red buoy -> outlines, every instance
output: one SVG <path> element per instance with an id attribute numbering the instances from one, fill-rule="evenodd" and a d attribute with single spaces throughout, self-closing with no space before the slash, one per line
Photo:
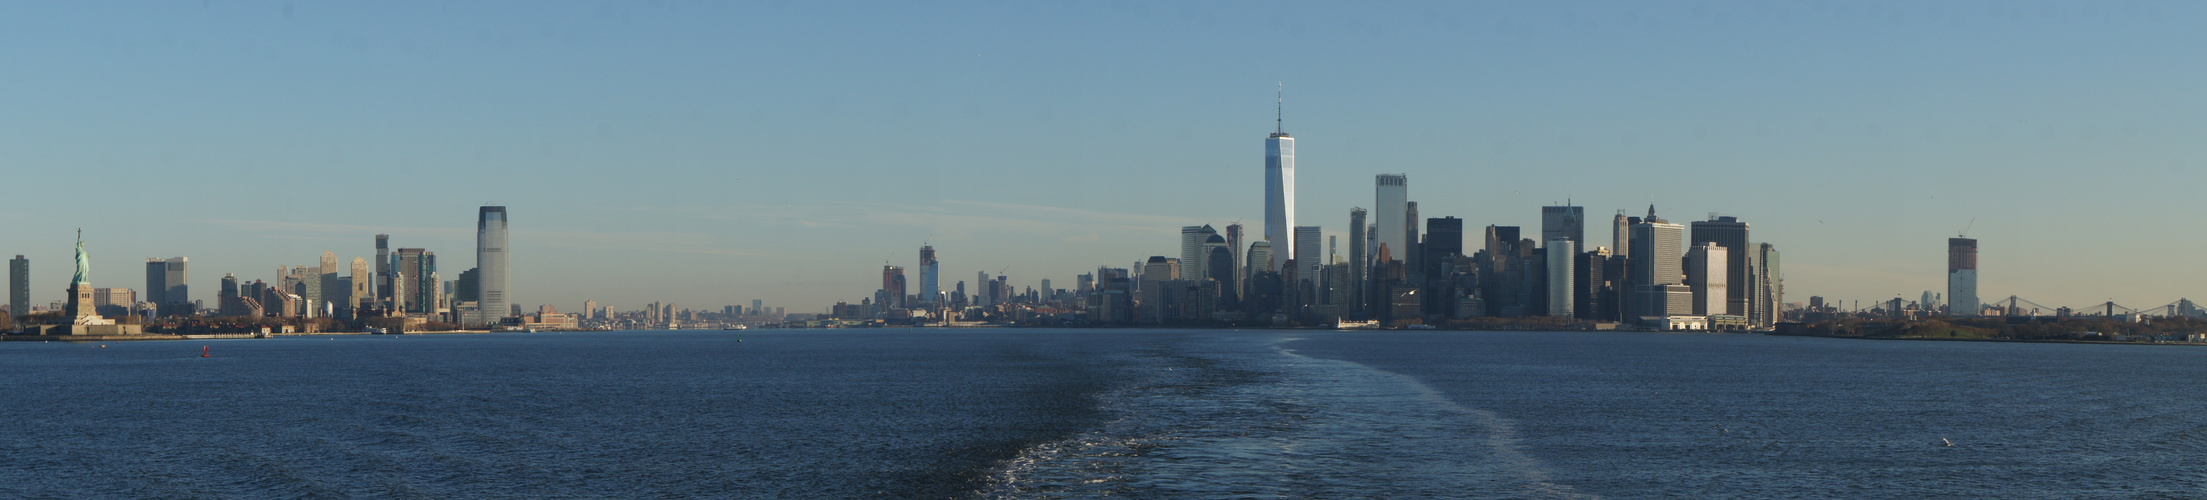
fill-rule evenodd
<path id="1" fill-rule="evenodd" d="M 210 346 L 203 346 L 203 350 L 202 357 L 211 357 L 211 353 L 209 351 Z"/>

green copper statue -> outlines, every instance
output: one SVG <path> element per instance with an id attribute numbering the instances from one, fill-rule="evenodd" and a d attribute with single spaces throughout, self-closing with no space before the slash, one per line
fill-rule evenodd
<path id="1" fill-rule="evenodd" d="M 80 227 L 78 231 L 75 259 L 76 263 L 76 270 L 74 278 L 71 286 L 88 284 L 90 266 L 88 257 L 84 249 L 84 242 L 82 238 L 82 231 Z"/>

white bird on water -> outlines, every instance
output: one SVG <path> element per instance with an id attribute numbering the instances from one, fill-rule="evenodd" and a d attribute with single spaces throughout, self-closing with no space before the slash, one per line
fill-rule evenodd
<path id="1" fill-rule="evenodd" d="M 1944 446 L 1950 447 L 1955 446 L 1949 439 L 1941 437 Z"/>

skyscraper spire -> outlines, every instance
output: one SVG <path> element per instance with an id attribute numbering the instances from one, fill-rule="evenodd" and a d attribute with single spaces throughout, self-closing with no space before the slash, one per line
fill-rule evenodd
<path id="1" fill-rule="evenodd" d="M 1276 91 L 1276 134 L 1284 135 L 1284 82 L 1279 82 Z"/>

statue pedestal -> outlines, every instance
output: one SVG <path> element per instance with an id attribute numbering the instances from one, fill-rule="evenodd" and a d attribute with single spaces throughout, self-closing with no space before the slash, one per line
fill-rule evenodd
<path id="1" fill-rule="evenodd" d="M 93 288 L 90 284 L 77 283 L 70 286 L 65 292 L 68 299 L 65 310 L 66 315 L 70 320 L 72 324 L 79 324 L 86 317 L 98 318 L 94 305 Z"/>

